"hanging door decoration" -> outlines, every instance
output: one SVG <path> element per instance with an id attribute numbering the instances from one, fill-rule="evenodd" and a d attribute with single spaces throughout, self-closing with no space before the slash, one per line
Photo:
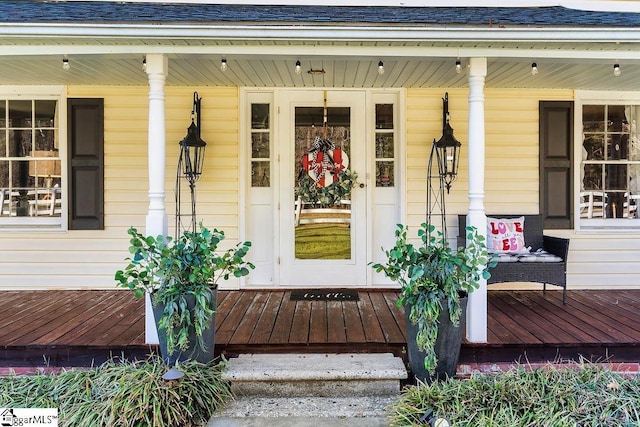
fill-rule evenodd
<path id="1" fill-rule="evenodd" d="M 302 156 L 300 172 L 298 176 L 298 196 L 304 202 L 326 207 L 337 205 L 344 200 L 349 200 L 351 192 L 356 183 L 357 174 L 349 169 L 349 158 L 347 153 L 340 148 L 336 148 L 335 144 L 330 140 L 316 136 L 312 145 L 308 152 Z"/>

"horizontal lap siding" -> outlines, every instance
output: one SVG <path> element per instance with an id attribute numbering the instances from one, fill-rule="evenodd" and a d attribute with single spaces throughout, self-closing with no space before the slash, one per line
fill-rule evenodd
<path id="1" fill-rule="evenodd" d="M 566 90 L 515 90 L 486 88 L 485 93 L 485 121 L 486 154 L 485 169 L 485 210 L 489 213 L 538 213 L 539 188 L 538 155 L 538 109 L 540 100 L 573 100 L 573 92 Z M 613 232 L 609 233 L 577 233 L 570 230 L 551 230 L 549 234 L 572 238 L 568 263 L 568 288 L 640 288 L 640 233 Z M 415 230 L 426 218 L 426 185 L 427 163 L 433 139 L 439 139 L 442 134 L 442 99 L 446 89 L 408 89 L 407 94 L 407 146 L 406 151 L 407 223 Z M 446 196 L 449 238 L 455 237 L 458 233 L 456 215 L 468 211 L 468 90 L 449 90 L 450 123 L 458 140 L 462 142 L 462 154 L 459 176 Z"/>
<path id="2" fill-rule="evenodd" d="M 124 266 L 124 259 L 128 254 L 128 240 L 127 229 L 132 225 L 144 231 L 148 204 L 148 164 L 147 159 L 148 87 L 92 86 L 68 87 L 67 96 L 71 98 L 104 98 L 105 116 L 105 229 L 61 232 L 17 232 L 3 233 L 0 237 L 0 289 L 114 289 L 114 272 Z M 173 232 L 175 212 L 174 191 L 179 150 L 178 142 L 185 136 L 190 120 L 194 90 L 202 97 L 202 139 L 208 143 L 203 176 L 197 185 L 198 217 L 206 226 L 223 228 L 227 236 L 225 248 L 234 244 L 239 236 L 238 205 L 239 194 L 238 153 L 238 88 L 209 88 L 166 87 L 166 196 L 165 203 L 171 236 Z M 189 197 L 186 191 L 181 199 L 188 202 Z M 183 204 L 183 213 L 190 208 Z M 189 188 L 184 181 L 182 189 Z"/>
<path id="3" fill-rule="evenodd" d="M 485 89 L 485 133 L 486 149 L 485 172 L 485 208 L 487 212 L 505 212 L 538 213 L 538 102 L 545 99 L 562 100 L 571 99 L 572 91 L 552 91 Z M 445 89 L 409 89 L 407 93 L 407 205 L 408 225 L 415 227 L 425 220 L 426 210 L 426 184 L 427 164 L 433 140 L 442 137 L 442 99 Z M 450 123 L 454 130 L 454 135 L 462 144 L 462 149 L 459 176 L 446 196 L 448 218 L 447 222 L 450 237 L 457 235 L 457 222 L 455 215 L 466 212 L 468 207 L 468 91 L 463 89 L 448 90 L 449 100 Z"/>
<path id="4" fill-rule="evenodd" d="M 36 232 L 4 232 L 0 237 L 0 289 L 108 289 L 114 287 L 113 272 L 122 267 L 128 244 L 126 231 L 129 226 L 144 228 L 148 202 L 147 141 L 148 87 L 83 87 L 68 88 L 68 97 L 105 98 L 105 231 Z M 538 100 L 571 100 L 571 91 L 500 90 L 487 88 L 485 96 L 486 138 L 486 169 L 485 210 L 490 213 L 514 212 L 538 213 Z M 208 143 L 204 173 L 197 185 L 198 214 L 207 226 L 223 228 L 227 235 L 227 246 L 236 242 L 240 234 L 239 225 L 238 88 L 197 88 L 202 104 L 202 138 Z M 572 238 L 568 269 L 569 288 L 640 287 L 640 233 L 575 233 L 569 230 L 553 230 L 553 234 Z M 414 229 L 425 220 L 427 162 L 433 139 L 442 136 L 442 99 L 445 89 L 408 89 L 406 106 L 406 222 Z M 174 212 L 174 190 L 179 141 L 186 135 L 195 88 L 167 87 L 166 95 L 166 207 L 172 235 Z M 446 197 L 450 238 L 458 234 L 455 215 L 466 212 L 468 205 L 468 91 L 463 89 L 449 90 L 449 106 L 455 137 L 463 143 L 459 177 Z"/>

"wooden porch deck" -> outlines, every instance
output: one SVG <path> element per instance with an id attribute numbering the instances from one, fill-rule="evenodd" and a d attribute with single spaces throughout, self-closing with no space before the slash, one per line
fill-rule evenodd
<path id="1" fill-rule="evenodd" d="M 488 344 L 463 344 L 460 363 L 509 362 L 517 360 L 534 362 L 585 357 L 594 361 L 640 362 L 640 291 L 568 291 L 568 304 L 563 307 L 560 292 L 553 291 L 489 291 Z M 290 301 L 290 290 L 258 291 L 219 291 L 216 344 L 216 352 L 228 355 L 246 352 L 392 352 L 402 357 L 405 344 L 403 310 L 395 305 L 399 294 L 395 291 L 359 290 L 360 301 Z M 144 358 L 155 348 L 144 344 L 144 304 L 126 291 L 0 291 L 0 366 L 84 366 L 102 362 L 110 357 Z"/>

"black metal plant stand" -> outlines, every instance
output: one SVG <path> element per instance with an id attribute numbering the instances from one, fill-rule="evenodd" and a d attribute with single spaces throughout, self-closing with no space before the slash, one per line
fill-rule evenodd
<path id="1" fill-rule="evenodd" d="M 438 164 L 439 164 L 440 153 L 436 148 L 436 141 L 434 140 L 429 158 L 427 178 L 427 212 L 426 221 L 427 225 L 433 225 L 436 229 L 441 231 L 445 240 L 447 235 L 446 222 L 446 211 L 444 191 L 446 186 L 443 177 L 439 172 Z M 437 162 L 434 169 L 434 159 Z"/>

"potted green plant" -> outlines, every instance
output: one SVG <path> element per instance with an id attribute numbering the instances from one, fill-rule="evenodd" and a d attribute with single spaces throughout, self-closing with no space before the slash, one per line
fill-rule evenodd
<path id="1" fill-rule="evenodd" d="M 395 232 L 396 242 L 392 248 L 385 250 L 386 262 L 374 264 L 373 268 L 401 285 L 401 295 L 398 302 L 398 306 L 404 306 L 407 323 L 407 343 L 410 368 L 413 374 L 417 379 L 428 382 L 454 376 L 456 369 L 462 339 L 468 294 L 478 287 L 480 279 L 490 277 L 487 268 L 488 256 L 484 239 L 473 227 L 467 227 L 467 247 L 452 248 L 441 231 L 436 231 L 434 225 L 423 223 L 417 233 L 423 244 L 417 247 L 407 241 L 407 227 L 399 224 Z"/>
<path id="2" fill-rule="evenodd" d="M 218 246 L 225 237 L 224 232 L 216 229 L 210 230 L 201 224 L 198 231 L 184 231 L 176 240 L 166 236 L 144 236 L 132 226 L 127 232 L 131 236 L 129 251 L 133 256 L 126 258 L 128 262 L 125 268 L 116 272 L 115 277 L 118 286 L 132 290 L 138 299 L 148 293 L 151 297 L 158 333 L 161 353 L 164 360 L 170 365 L 190 359 L 206 363 L 213 359 L 217 289 L 220 280 L 247 275 L 254 265 L 244 259 L 250 247 L 250 242 L 239 243 L 234 247 L 222 252 L 218 252 Z"/>

